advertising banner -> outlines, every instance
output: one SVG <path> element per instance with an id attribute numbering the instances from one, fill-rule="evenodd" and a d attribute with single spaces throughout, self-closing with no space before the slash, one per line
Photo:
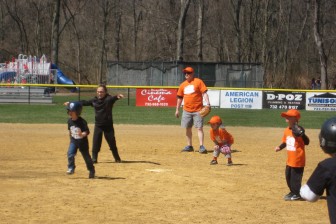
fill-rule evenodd
<path id="1" fill-rule="evenodd" d="M 221 90 L 220 107 L 221 108 L 243 109 L 262 109 L 262 91 L 252 91 L 232 90 Z"/>
<path id="2" fill-rule="evenodd" d="M 209 97 L 211 107 L 219 107 L 220 105 L 220 90 L 208 90 L 207 93 Z M 203 98 L 203 105 L 206 105 L 206 102 Z"/>
<path id="3" fill-rule="evenodd" d="M 307 92 L 306 109 L 306 110 L 321 111 L 336 111 L 336 94 L 332 93 L 311 92 Z"/>
<path id="4" fill-rule="evenodd" d="M 285 110 L 292 109 L 299 109 L 297 110 L 305 109 L 305 101 L 306 93 L 304 92 L 295 92 L 275 91 L 263 91 L 263 108 L 270 109 L 281 109 Z"/>
<path id="5" fill-rule="evenodd" d="M 177 99 L 176 97 L 177 93 L 177 89 L 136 89 L 136 106 L 160 107 L 176 107 L 176 103 Z"/>

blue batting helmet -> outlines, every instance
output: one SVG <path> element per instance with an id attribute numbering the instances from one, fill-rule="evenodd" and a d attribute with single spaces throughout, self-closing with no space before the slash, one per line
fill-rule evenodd
<path id="1" fill-rule="evenodd" d="M 73 111 L 77 113 L 77 115 L 80 115 L 82 111 L 82 104 L 79 102 L 70 102 L 67 107 L 68 112 L 69 111 Z"/>

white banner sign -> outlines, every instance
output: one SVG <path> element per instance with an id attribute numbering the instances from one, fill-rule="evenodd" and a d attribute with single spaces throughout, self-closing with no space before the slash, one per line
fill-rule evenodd
<path id="1" fill-rule="evenodd" d="M 336 111 L 336 94 L 331 93 L 311 92 L 307 92 L 306 95 L 306 110 L 321 111 Z"/>
<path id="2" fill-rule="evenodd" d="M 220 105 L 220 90 L 210 90 L 210 88 L 207 92 L 207 93 L 209 97 L 211 107 L 219 107 Z M 207 105 L 205 100 L 204 99 L 203 97 L 203 105 Z"/>
<path id="3" fill-rule="evenodd" d="M 221 93 L 220 104 L 220 108 L 245 109 L 262 109 L 262 91 L 250 91 L 230 90 L 222 90 Z"/>

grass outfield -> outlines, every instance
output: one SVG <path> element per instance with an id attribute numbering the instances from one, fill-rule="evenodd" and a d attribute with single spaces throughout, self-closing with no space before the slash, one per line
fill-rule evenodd
<path id="1" fill-rule="evenodd" d="M 5 104 L 0 104 L 0 123 L 66 123 L 68 117 L 62 102 L 76 100 L 76 97 L 57 96 L 54 98 L 55 104 L 51 105 Z M 136 107 L 134 100 L 124 99 L 116 102 L 113 110 L 114 122 L 117 124 L 143 124 L 176 125 L 180 125 L 180 119 L 175 119 L 175 108 Z M 231 109 L 224 109 L 214 108 L 209 116 L 205 120 L 207 121 L 213 115 L 217 115 L 221 116 L 226 126 L 271 127 L 285 127 L 285 121 L 279 114 L 285 110 L 273 110 L 269 109 L 257 110 Z M 301 118 L 300 123 L 306 128 L 319 129 L 324 121 L 328 118 L 335 116 L 335 112 L 306 111 L 304 109 L 301 113 Z M 92 107 L 84 107 L 82 115 L 89 123 L 94 123 L 94 111 Z"/>

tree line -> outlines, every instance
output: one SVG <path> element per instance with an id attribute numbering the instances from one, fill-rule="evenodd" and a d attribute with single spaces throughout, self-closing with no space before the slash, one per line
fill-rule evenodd
<path id="1" fill-rule="evenodd" d="M 336 0 L 166 0 L 25 0 L 0 0 L 0 27 L 1 51 L 0 60 L 4 61 L 20 54 L 41 56 L 45 54 L 51 62 L 57 65 L 79 84 L 93 84 L 104 82 L 108 61 L 157 61 L 262 63 L 264 70 L 264 88 L 310 88 L 311 78 L 320 79 L 322 89 L 332 89 L 336 70 L 334 63 L 335 54 L 334 45 L 336 41 Z"/>

